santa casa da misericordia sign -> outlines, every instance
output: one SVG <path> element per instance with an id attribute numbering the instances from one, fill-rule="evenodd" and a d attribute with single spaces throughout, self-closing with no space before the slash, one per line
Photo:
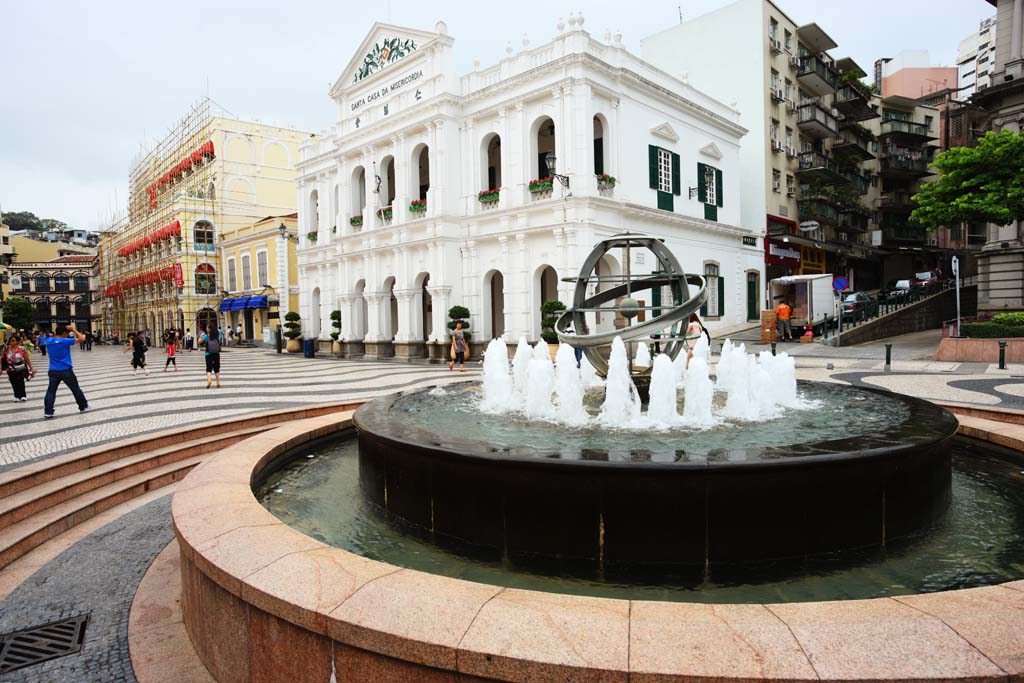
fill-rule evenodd
<path id="1" fill-rule="evenodd" d="M 370 76 L 375 72 L 403 58 L 418 48 L 413 39 L 403 39 L 396 37 L 385 38 L 376 44 L 365 56 L 361 65 L 356 72 L 352 83 L 356 83 Z"/>

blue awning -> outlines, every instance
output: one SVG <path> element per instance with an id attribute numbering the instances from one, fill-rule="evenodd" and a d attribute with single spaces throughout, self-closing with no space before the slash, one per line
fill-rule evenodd
<path id="1" fill-rule="evenodd" d="M 248 302 L 251 297 L 247 296 L 243 296 L 238 298 L 233 301 L 231 305 L 230 310 L 234 311 L 238 311 L 245 310 Z"/>
<path id="2" fill-rule="evenodd" d="M 268 306 L 267 295 L 258 295 L 256 296 L 251 296 L 247 303 L 246 308 L 251 309 L 267 308 Z"/>
<path id="3" fill-rule="evenodd" d="M 235 301 L 235 298 L 224 298 L 220 303 L 219 307 L 219 311 L 223 311 L 232 310 L 232 306 Z"/>

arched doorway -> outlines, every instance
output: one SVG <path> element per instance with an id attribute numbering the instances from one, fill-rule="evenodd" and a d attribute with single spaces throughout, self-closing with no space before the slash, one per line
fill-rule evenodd
<path id="1" fill-rule="evenodd" d="M 416 146 L 413 151 L 411 167 L 413 171 L 411 179 L 410 195 L 412 200 L 426 200 L 428 191 L 430 186 L 429 163 L 429 149 L 427 145 L 422 144 Z"/>
<path id="2" fill-rule="evenodd" d="M 196 337 L 197 337 L 206 331 L 209 326 L 217 326 L 217 313 L 211 308 L 201 308 L 196 315 Z"/>
<path id="3" fill-rule="evenodd" d="M 382 291 L 385 295 L 384 323 L 384 327 L 382 331 L 382 338 L 386 341 L 394 341 L 396 335 L 398 330 L 398 304 L 397 299 L 394 293 L 395 277 L 390 275 L 384 282 Z"/>
<path id="4" fill-rule="evenodd" d="M 379 175 L 381 182 L 378 193 L 381 208 L 392 207 L 396 194 L 395 178 L 394 157 L 389 155 L 383 159 L 380 166 Z"/>
<path id="5" fill-rule="evenodd" d="M 606 130 L 606 123 L 601 115 L 595 115 L 593 118 L 593 140 L 594 162 L 594 172 L 598 177 L 606 171 L 606 146 L 605 142 Z"/>
<path id="6" fill-rule="evenodd" d="M 424 342 L 428 341 L 433 330 L 432 309 L 432 298 L 427 288 L 428 288 L 430 277 L 429 273 L 422 273 L 416 278 L 419 283 L 418 287 L 420 291 L 419 298 L 419 338 Z"/>
<path id="7" fill-rule="evenodd" d="M 555 134 L 555 125 L 553 120 L 546 116 L 539 119 L 533 126 L 534 133 L 531 146 L 535 155 L 536 162 L 532 170 L 536 171 L 538 179 L 550 177 L 550 172 L 546 159 L 547 153 L 556 153 Z"/>
<path id="8" fill-rule="evenodd" d="M 353 170 L 352 180 L 350 187 L 351 194 L 350 201 L 350 206 L 351 216 L 349 217 L 350 225 L 353 229 L 357 230 L 361 229 L 362 225 L 361 221 L 357 220 L 358 225 L 352 225 L 352 219 L 362 219 L 364 215 L 365 204 L 366 200 L 366 173 L 364 167 L 358 166 Z"/>
<path id="9" fill-rule="evenodd" d="M 553 267 L 545 264 L 540 266 L 535 272 L 534 283 L 534 303 L 532 315 L 535 321 L 534 331 L 538 338 L 541 331 L 541 326 L 540 322 L 542 318 L 541 309 L 544 302 L 558 300 L 558 282 L 557 273 Z"/>
<path id="10" fill-rule="evenodd" d="M 757 271 L 748 271 L 746 275 L 747 318 L 748 321 L 756 321 L 760 319 L 760 273 Z"/>
<path id="11" fill-rule="evenodd" d="M 495 339 L 503 337 L 505 331 L 504 310 L 504 285 L 503 274 L 497 270 L 491 270 L 484 276 L 484 291 L 486 295 L 484 317 L 484 326 L 491 339 Z"/>
<path id="12" fill-rule="evenodd" d="M 307 207 L 307 232 L 318 232 L 319 228 L 319 203 L 318 190 L 315 189 L 310 192 Z"/>
<path id="13" fill-rule="evenodd" d="M 501 140 L 499 134 L 493 133 L 483 137 L 481 148 L 482 159 L 481 168 L 481 190 L 500 189 L 502 183 L 501 168 Z"/>

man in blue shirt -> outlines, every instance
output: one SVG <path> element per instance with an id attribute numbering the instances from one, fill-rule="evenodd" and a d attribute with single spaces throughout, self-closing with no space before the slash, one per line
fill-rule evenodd
<path id="1" fill-rule="evenodd" d="M 80 343 L 86 338 L 72 325 L 58 325 L 56 329 L 56 336 L 52 336 L 40 341 L 49 351 L 49 383 L 44 402 L 44 418 L 54 418 L 54 406 L 57 390 L 61 382 L 66 384 L 76 399 L 80 412 L 85 412 L 89 407 L 86 397 L 80 387 L 72 366 L 71 349 L 76 343 Z"/>

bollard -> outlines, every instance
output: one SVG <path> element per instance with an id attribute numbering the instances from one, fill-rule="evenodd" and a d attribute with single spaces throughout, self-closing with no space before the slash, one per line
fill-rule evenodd
<path id="1" fill-rule="evenodd" d="M 777 343 L 775 342 L 771 342 L 771 347 L 772 357 L 776 356 L 776 349 Z"/>
<path id="2" fill-rule="evenodd" d="M 1001 371 L 1006 369 L 1005 355 L 1007 344 L 1007 342 L 1003 341 L 999 341 L 999 365 L 998 367 Z"/>
<path id="3" fill-rule="evenodd" d="M 885 369 L 887 370 L 891 369 L 891 357 L 892 343 L 886 343 L 885 346 L 886 353 L 885 356 Z"/>
<path id="4" fill-rule="evenodd" d="M 830 321 L 829 322 L 829 317 L 825 314 L 824 321 L 823 332 L 823 336 L 826 340 L 828 338 Z"/>

